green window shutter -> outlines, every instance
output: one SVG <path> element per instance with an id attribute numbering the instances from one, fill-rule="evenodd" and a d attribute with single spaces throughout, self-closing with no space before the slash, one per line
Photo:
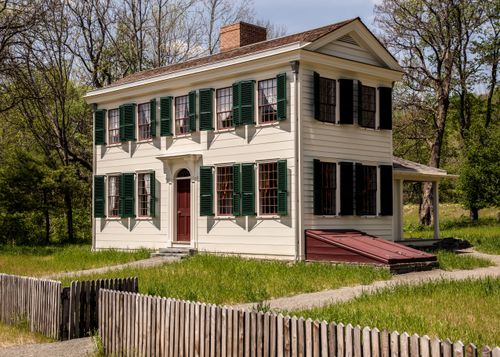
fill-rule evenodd
<path id="1" fill-rule="evenodd" d="M 106 216 L 105 213 L 105 180 L 104 176 L 94 176 L 94 218 L 103 218 Z"/>
<path id="2" fill-rule="evenodd" d="M 149 174 L 150 176 L 150 217 L 155 217 L 156 209 L 156 188 L 155 173 L 154 171 Z"/>
<path id="3" fill-rule="evenodd" d="M 106 110 L 98 110 L 94 112 L 94 121 L 95 141 L 95 145 L 106 145 Z"/>
<path id="4" fill-rule="evenodd" d="M 349 162 L 340 162 L 340 215 L 353 215 L 354 209 L 354 178 L 353 163 Z"/>
<path id="5" fill-rule="evenodd" d="M 380 195 L 381 199 L 380 206 L 380 215 L 385 216 L 393 216 L 393 165 L 380 165 Z"/>
<path id="6" fill-rule="evenodd" d="M 213 178 L 213 167 L 209 166 L 201 166 L 200 169 L 200 216 L 213 216 L 214 214 L 213 205 L 214 207 L 213 200 L 214 181 Z"/>
<path id="7" fill-rule="evenodd" d="M 278 180 L 278 214 L 284 216 L 288 215 L 287 195 L 288 197 L 287 186 L 288 188 L 287 179 L 288 175 L 287 164 L 287 160 L 280 160 L 277 162 Z"/>
<path id="8" fill-rule="evenodd" d="M 192 91 L 188 93 L 189 99 L 188 98 L 189 103 L 189 126 L 190 132 L 195 132 L 196 130 L 196 121 L 197 113 L 196 108 L 197 110 L 196 103 L 196 91 Z"/>
<path id="9" fill-rule="evenodd" d="M 359 163 L 355 163 L 355 198 L 356 206 L 355 211 L 357 216 L 366 214 L 363 208 L 363 202 L 365 187 L 364 188 L 365 181 L 363 165 Z"/>
<path id="10" fill-rule="evenodd" d="M 240 82 L 240 107 L 241 123 L 249 125 L 251 124 L 255 124 L 254 99 L 254 85 L 255 81 L 250 80 Z"/>
<path id="11" fill-rule="evenodd" d="M 255 203 L 255 182 L 254 178 L 255 172 L 254 163 L 245 163 L 241 165 L 241 187 L 242 197 L 241 196 L 242 203 L 242 216 L 256 216 Z"/>
<path id="12" fill-rule="evenodd" d="M 287 84 L 287 73 L 282 73 L 277 75 L 277 117 L 278 121 L 286 120 L 287 114 L 287 90 L 286 92 Z"/>
<path id="13" fill-rule="evenodd" d="M 214 130 L 213 123 L 213 94 L 214 90 L 211 88 L 206 89 L 199 89 L 200 113 L 200 131 L 207 130 Z"/>
<path id="14" fill-rule="evenodd" d="M 313 86 L 314 92 L 313 90 L 314 100 L 314 118 L 317 120 L 321 120 L 320 109 L 321 88 L 320 83 L 320 77 L 319 73 L 315 72 L 314 71 L 313 78 Z"/>
<path id="15" fill-rule="evenodd" d="M 388 87 L 379 87 L 379 114 L 380 122 L 379 127 L 380 129 L 391 130 L 392 128 L 392 88 Z"/>
<path id="16" fill-rule="evenodd" d="M 353 124 L 354 120 L 353 91 L 353 80 L 345 79 L 339 79 L 338 84 L 339 82 L 339 103 L 340 113 L 339 124 Z"/>
<path id="17" fill-rule="evenodd" d="M 156 137 L 156 113 L 157 109 L 156 100 L 155 98 L 150 100 L 150 133 L 152 138 Z"/>
<path id="18" fill-rule="evenodd" d="M 160 136 L 172 136 L 172 96 L 167 96 L 169 97 L 164 97 L 160 98 Z"/>
<path id="19" fill-rule="evenodd" d="M 125 104 L 120 107 L 120 140 L 123 142 L 128 141 L 132 141 L 136 140 L 135 135 L 135 125 L 136 109 L 135 111 L 136 105 L 134 104 Z"/>
<path id="20" fill-rule="evenodd" d="M 236 216 L 241 216 L 241 165 L 239 164 L 234 164 L 233 167 L 233 215 Z"/>
<path id="21" fill-rule="evenodd" d="M 357 84 L 355 86 L 354 84 L 353 101 L 354 115 L 353 122 L 355 122 L 359 125 L 363 124 L 362 123 L 362 82 L 358 80 L 354 82 Z"/>
<path id="22" fill-rule="evenodd" d="M 120 188 L 119 192 L 120 204 L 120 218 L 131 218 L 135 217 L 135 173 L 123 173 L 120 178 Z"/>
<path id="23" fill-rule="evenodd" d="M 240 95 L 240 83 L 234 83 L 232 86 L 232 90 L 233 94 L 232 98 L 233 102 L 233 125 L 236 127 L 242 125 L 241 114 L 241 107 L 240 102 L 241 104 Z"/>
<path id="24" fill-rule="evenodd" d="M 322 168 L 321 161 L 317 159 L 313 159 L 313 203 L 314 215 L 323 215 L 323 191 L 322 172 Z"/>

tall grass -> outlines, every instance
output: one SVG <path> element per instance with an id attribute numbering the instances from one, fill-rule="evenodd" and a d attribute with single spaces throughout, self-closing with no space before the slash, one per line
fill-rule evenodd
<path id="1" fill-rule="evenodd" d="M 490 266 L 495 265 L 490 260 L 468 255 L 442 250 L 440 250 L 432 253 L 437 255 L 439 264 L 439 268 L 445 270 L 467 270 Z"/>
<path id="2" fill-rule="evenodd" d="M 498 308 L 500 299 L 500 278 L 488 278 L 480 280 L 454 281 L 445 281 L 435 282 L 414 286 L 406 285 L 389 288 L 372 295 L 364 295 L 348 302 L 338 304 L 310 310 L 291 312 L 295 315 L 330 321 L 355 324 L 402 332 L 415 333 L 454 340 L 461 340 L 465 343 L 472 342 L 481 346 L 487 344 L 491 346 L 500 345 L 500 309 Z"/>
<path id="3" fill-rule="evenodd" d="M 0 348 L 4 348 L 13 346 L 17 345 L 37 343 L 52 342 L 52 340 L 38 333 L 30 332 L 28 328 L 26 323 L 17 325 L 6 325 L 0 322 Z"/>
<path id="4" fill-rule="evenodd" d="M 138 276 L 140 292 L 148 294 L 220 304 L 228 304 L 248 302 L 256 302 L 272 298 L 341 287 L 351 285 L 371 283 L 375 280 L 389 279 L 391 275 L 386 269 L 364 266 L 321 264 L 323 263 L 293 263 L 277 261 L 262 261 L 239 258 L 199 254 L 176 263 L 168 264 L 162 266 L 140 269 L 127 269 L 107 274 L 87 276 L 80 279 L 93 278 Z M 70 283 L 67 278 L 63 283 Z"/>
<path id="5" fill-rule="evenodd" d="M 92 252 L 90 245 L 65 245 L 61 246 L 36 246 L 32 247 L 24 246 L 0 246 L 0 272 L 19 275 L 40 276 L 54 273 L 80 270 L 123 263 L 143 259 L 149 257 L 150 252 L 146 250 L 142 250 L 130 252 L 111 250 Z"/>

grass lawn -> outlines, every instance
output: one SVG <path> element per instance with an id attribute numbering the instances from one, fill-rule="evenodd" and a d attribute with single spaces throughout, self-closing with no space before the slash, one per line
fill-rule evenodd
<path id="1" fill-rule="evenodd" d="M 415 333 L 432 337 L 436 336 L 443 339 L 449 338 L 453 341 L 460 340 L 465 343 L 472 342 L 480 346 L 486 345 L 493 346 L 500 346 L 500 309 L 498 308 L 500 299 L 500 277 L 480 280 L 432 282 L 417 286 L 400 286 L 384 290 L 372 295 L 364 295 L 348 302 L 310 310 L 292 312 L 293 315 L 301 316 L 347 324 L 376 327 L 381 330 L 386 329 L 392 331 Z"/>
<path id="2" fill-rule="evenodd" d="M 487 259 L 480 258 L 464 254 L 458 254 L 453 252 L 441 250 L 432 253 L 436 255 L 438 259 L 440 269 L 447 270 L 468 270 L 482 267 L 486 267 L 494 265 L 493 262 Z"/>
<path id="3" fill-rule="evenodd" d="M 52 342 L 52 340 L 38 333 L 34 333 L 30 332 L 26 326 L 14 326 L 6 325 L 0 322 L 0 348 L 3 348 L 17 345 L 37 343 L 41 343 Z"/>
<path id="4" fill-rule="evenodd" d="M 358 284 L 367 284 L 376 280 L 390 279 L 391 275 L 386 269 L 364 266 L 336 265 L 317 263 L 294 263 L 275 261 L 264 261 L 245 259 L 234 257 L 224 257 L 203 254 L 199 254 L 179 262 L 156 267 L 137 269 L 127 269 L 96 276 L 81 277 L 81 279 L 92 278 L 138 276 L 140 293 L 220 304 L 230 304 L 248 302 L 257 302 L 273 298 L 329 289 Z M 62 283 L 69 284 L 69 278 Z"/>
<path id="5" fill-rule="evenodd" d="M 123 263 L 148 258 L 150 253 L 147 249 L 134 252 L 124 252 L 112 250 L 107 251 L 91 252 L 91 245 L 66 245 L 64 246 L 28 247 L 26 246 L 0 246 L 0 272 L 10 274 L 33 276 L 42 276 L 54 273 L 79 270 Z"/>
<path id="6" fill-rule="evenodd" d="M 479 251 L 492 254 L 500 254 L 500 224 L 496 219 L 498 209 L 490 208 L 481 210 L 479 214 L 480 218 L 478 222 L 471 222 L 468 216 L 468 211 L 462 209 L 460 205 L 456 204 L 440 204 L 440 225 L 441 237 L 453 237 L 467 240 Z M 420 226 L 418 222 L 418 205 L 404 205 L 404 234 L 405 238 L 430 238 L 433 234 L 433 228 Z"/>

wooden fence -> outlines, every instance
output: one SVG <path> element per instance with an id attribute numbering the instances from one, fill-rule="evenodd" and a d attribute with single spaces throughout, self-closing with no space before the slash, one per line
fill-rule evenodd
<path id="1" fill-rule="evenodd" d="M 101 289 L 99 293 L 99 332 L 106 355 L 133 356 L 209 356 L 214 357 L 237 356 L 246 357 L 269 356 L 326 356 L 383 357 L 395 356 L 408 357 L 456 357 L 467 356 L 500 357 L 500 348 L 491 349 L 487 347 L 478 350 L 473 344 L 465 346 L 460 341 L 453 343 L 448 340 L 442 341 L 436 338 L 430 339 L 426 336 L 410 335 L 404 333 L 381 331 L 371 328 L 307 320 L 300 318 L 216 306 L 131 293 L 125 293 Z"/>
<path id="2" fill-rule="evenodd" d="M 59 332 L 61 313 L 60 309 L 61 283 L 57 281 L 27 277 L 0 274 L 0 321 L 7 324 L 12 324 L 24 319 L 28 320 L 28 325 L 31 331 L 40 333 L 44 335 L 55 339 L 59 339 Z"/>
<path id="3" fill-rule="evenodd" d="M 98 329 L 98 295 L 100 289 L 105 289 L 138 293 L 138 277 L 130 278 L 105 279 L 88 281 L 73 281 L 70 287 L 64 288 L 61 295 L 62 307 L 61 340 L 66 340 L 88 336 L 93 331 Z"/>

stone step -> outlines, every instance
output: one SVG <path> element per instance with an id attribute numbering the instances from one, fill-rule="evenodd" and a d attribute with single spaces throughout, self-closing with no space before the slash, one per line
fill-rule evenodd
<path id="1" fill-rule="evenodd" d="M 151 253 L 151 257 L 166 256 L 183 258 L 194 254 L 195 250 L 190 248 L 185 248 L 174 247 L 170 248 L 162 248 L 160 249 L 156 252 Z"/>

